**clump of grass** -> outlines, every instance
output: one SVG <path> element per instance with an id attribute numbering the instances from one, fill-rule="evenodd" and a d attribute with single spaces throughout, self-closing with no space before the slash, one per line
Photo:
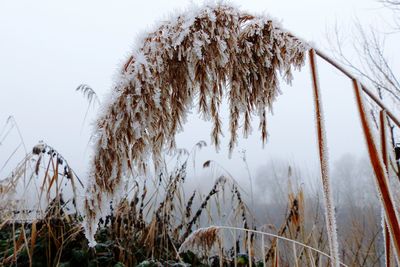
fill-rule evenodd
<path id="1" fill-rule="evenodd" d="M 65 209 L 70 207 L 77 211 L 77 185 L 83 187 L 83 183 L 79 178 L 63 156 L 54 148 L 42 142 L 33 147 L 31 151 L 23 158 L 6 178 L 0 181 L 0 195 L 3 200 L 1 204 L 0 214 L 4 217 L 10 216 L 15 219 L 13 215 L 18 215 L 19 220 L 31 220 L 36 218 L 40 218 L 46 214 L 48 208 L 56 201 L 61 201 L 63 192 L 68 190 L 72 191 L 72 197 L 63 204 Z"/>
<path id="2" fill-rule="evenodd" d="M 120 264 L 127 266 L 136 266 L 143 262 L 164 266 L 181 263 L 210 266 L 233 266 L 243 264 L 254 266 L 265 264 L 276 264 L 294 266 L 317 266 L 328 263 L 329 259 L 324 253 L 327 247 L 327 239 L 323 221 L 319 221 L 318 209 L 312 220 L 303 213 L 306 205 L 302 188 L 296 192 L 288 191 L 286 216 L 275 232 L 260 233 L 236 182 L 228 176 L 223 176 L 217 179 L 205 196 L 201 198 L 201 192 L 191 192 L 186 198 L 183 189 L 188 174 L 186 169 L 191 155 L 185 153 L 186 159 L 181 156 L 179 164 L 169 173 L 165 167 L 161 176 L 152 177 L 133 183 L 129 194 L 119 203 L 111 203 L 112 214 L 101 222 L 96 237 L 99 243 L 94 249 L 88 247 L 81 224 L 83 219 L 73 211 L 68 211 L 65 204 L 72 199 L 65 196 L 53 197 L 45 208 L 43 215 L 27 221 L 16 220 L 16 213 L 11 219 L 0 218 L 0 262 L 4 265 L 14 265 L 25 266 L 41 264 L 48 266 L 76 266 L 90 266 L 94 264 L 105 266 Z M 350 250 L 342 256 L 348 263 L 359 264 L 372 264 L 382 258 L 382 253 L 375 248 L 377 239 L 368 239 L 367 231 L 373 228 L 358 227 L 353 236 L 348 234 L 344 244 Z M 31 154 L 42 155 L 41 166 L 48 166 L 48 159 L 57 162 L 54 148 L 42 144 L 35 147 Z M 234 220 L 227 220 L 230 225 L 205 228 L 201 226 L 220 223 L 218 209 L 231 210 Z M 223 206 L 218 198 L 228 197 L 228 206 Z M 39 167 L 39 174 L 45 173 L 46 167 Z M 47 196 L 47 185 L 42 196 Z M 36 168 L 32 168 L 32 172 L 36 174 Z M 209 166 L 217 164 L 210 161 Z M 307 227 L 310 223 L 316 226 Z M 54 181 L 52 187 L 56 189 Z"/>

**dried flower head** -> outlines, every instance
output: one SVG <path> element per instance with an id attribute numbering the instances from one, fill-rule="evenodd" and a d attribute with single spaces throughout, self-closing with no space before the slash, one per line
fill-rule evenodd
<path id="1" fill-rule="evenodd" d="M 195 104 L 203 118 L 212 120 L 212 144 L 218 149 L 220 145 L 222 122 L 219 114 L 221 102 L 225 94 L 229 102 L 229 123 L 230 133 L 229 152 L 233 150 L 237 142 L 239 120 L 244 119 L 243 133 L 246 137 L 251 131 L 250 120 L 255 115 L 260 118 L 260 129 L 263 142 L 267 139 L 266 122 L 266 114 L 279 93 L 278 71 L 287 83 L 292 79 L 292 68 L 299 68 L 303 65 L 308 45 L 299 39 L 284 31 L 271 19 L 263 16 L 257 17 L 245 14 L 235 8 L 225 4 L 216 4 L 194 9 L 165 22 L 142 38 L 120 71 L 109 104 L 105 105 L 102 114 L 97 120 L 94 138 L 95 150 L 90 172 L 85 203 L 86 222 L 84 226 L 91 245 L 95 244 L 93 238 L 99 218 L 107 214 L 109 202 L 115 194 L 128 170 L 139 173 L 146 170 L 150 156 L 156 167 L 160 166 L 161 155 L 164 149 L 175 149 L 175 134 L 180 131 L 189 111 Z"/>
<path id="2" fill-rule="evenodd" d="M 186 238 L 182 244 L 179 249 L 179 252 L 183 252 L 190 248 L 196 247 L 205 251 L 209 251 L 216 243 L 219 239 L 219 233 L 220 229 L 219 228 L 214 226 L 212 226 L 205 228 L 201 228 L 193 232 Z"/>

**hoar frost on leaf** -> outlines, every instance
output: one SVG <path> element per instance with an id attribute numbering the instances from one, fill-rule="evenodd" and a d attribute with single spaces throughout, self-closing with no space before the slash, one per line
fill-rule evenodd
<path id="1" fill-rule="evenodd" d="M 214 146 L 219 148 L 222 127 L 219 112 L 224 95 L 229 99 L 229 123 L 230 135 L 229 152 L 233 150 L 237 141 L 238 126 L 243 124 L 243 132 L 246 137 L 251 130 L 250 121 L 253 116 L 259 116 L 260 120 L 259 126 L 263 142 L 267 139 L 266 122 L 266 112 L 272 108 L 272 104 L 279 93 L 278 72 L 287 83 L 292 80 L 291 68 L 299 68 L 304 64 L 305 54 L 309 48 L 307 44 L 278 27 L 274 21 L 264 16 L 252 16 L 226 4 L 208 4 L 200 8 L 193 9 L 161 23 L 151 31 L 140 37 L 127 61 L 121 68 L 108 103 L 103 109 L 95 125 L 94 151 L 84 207 L 86 218 L 85 227 L 86 235 L 93 245 L 98 219 L 108 213 L 107 206 L 121 183 L 121 178 L 133 173 L 144 173 L 151 156 L 157 170 L 163 150 L 175 148 L 175 136 L 182 128 L 191 106 L 196 105 L 201 116 L 212 121 L 213 127 L 211 135 Z"/>

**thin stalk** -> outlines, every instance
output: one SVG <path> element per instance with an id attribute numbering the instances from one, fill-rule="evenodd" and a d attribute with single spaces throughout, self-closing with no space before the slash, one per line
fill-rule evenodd
<path id="1" fill-rule="evenodd" d="M 265 246 L 265 239 L 263 234 L 262 237 L 262 253 L 263 261 L 263 265 L 264 267 L 268 266 L 266 265 L 266 261 Z"/>
<path id="2" fill-rule="evenodd" d="M 291 239 L 285 237 L 270 233 L 261 231 L 243 228 L 231 226 L 218 226 L 212 225 L 210 226 L 205 228 L 201 228 L 197 229 L 197 231 L 201 230 L 205 230 L 209 228 L 215 228 L 234 231 L 241 231 L 253 233 L 271 237 L 275 238 L 278 240 L 286 241 L 297 245 L 318 253 L 321 256 L 323 256 L 331 260 L 333 260 L 332 256 L 322 251 L 308 245 L 295 240 Z M 347 265 L 339 261 L 339 265 L 347 267 Z M 177 251 L 181 251 L 182 245 L 181 246 Z M 184 241 L 182 244 L 186 243 Z"/>
<path id="3" fill-rule="evenodd" d="M 274 261 L 274 265 L 275 267 L 279 267 L 279 248 L 278 250 L 279 246 L 279 238 L 276 242 L 275 251 L 274 256 L 275 254 Z"/>
<path id="4" fill-rule="evenodd" d="M 247 239 L 248 251 L 249 267 L 252 267 L 252 262 L 251 247 L 251 236 L 250 232 L 247 232 Z"/>
<path id="5" fill-rule="evenodd" d="M 395 116 L 386 106 L 380 99 L 373 94 L 371 89 L 370 89 L 365 85 L 359 82 L 360 86 L 361 90 L 362 90 L 379 106 L 384 110 L 388 113 L 387 114 L 394 123 L 399 127 L 400 127 L 400 119 Z M 342 66 L 340 65 L 327 55 L 321 51 L 317 49 L 313 48 L 312 50 L 314 50 L 316 54 L 340 71 L 349 78 L 356 81 L 356 77 L 354 76 Z"/>
<path id="6" fill-rule="evenodd" d="M 293 249 L 294 261 L 295 267 L 299 267 L 298 261 L 297 259 L 297 255 L 296 246 L 293 242 L 292 246 L 293 244 Z"/>
<path id="7" fill-rule="evenodd" d="M 234 267 L 237 267 L 237 251 L 236 238 L 237 234 L 236 233 L 236 229 L 233 229 L 234 241 Z"/>
<path id="8" fill-rule="evenodd" d="M 319 83 L 315 56 L 315 52 L 312 48 L 309 52 L 312 80 L 314 95 L 315 115 L 317 127 L 317 132 L 320 166 L 324 197 L 324 203 L 326 210 L 325 216 L 326 216 L 327 231 L 330 249 L 330 253 L 333 257 L 330 266 L 335 267 L 339 266 L 339 257 L 338 244 L 337 229 L 335 217 L 335 213 L 333 199 L 330 182 L 327 150 L 327 146 L 323 113 L 322 108 L 322 101 L 320 93 Z"/>
<path id="9" fill-rule="evenodd" d="M 387 130 L 386 132 L 387 126 L 387 122 L 386 117 L 387 115 L 385 110 L 381 110 L 380 113 L 380 128 L 381 146 L 383 161 L 384 164 L 386 168 L 386 171 L 388 171 L 388 163 L 389 159 L 387 151 Z M 386 267 L 390 267 L 391 265 L 391 241 L 387 221 L 386 221 L 384 212 L 382 212 L 383 230 L 385 254 L 385 265 Z"/>
<path id="10" fill-rule="evenodd" d="M 379 192 L 380 192 L 380 199 L 384 208 L 386 222 L 388 223 L 390 236 L 391 236 L 395 250 L 394 250 L 397 260 L 400 255 L 400 229 L 399 220 L 397 216 L 393 200 L 389 186 L 388 179 L 388 175 L 386 169 L 384 165 L 383 160 L 378 151 L 373 135 L 371 127 L 369 124 L 365 110 L 364 104 L 361 93 L 360 85 L 358 81 L 354 79 L 353 82 L 353 86 L 355 93 L 356 99 L 361 121 L 362 127 L 365 137 L 367 145 L 369 155 L 374 172 Z"/>

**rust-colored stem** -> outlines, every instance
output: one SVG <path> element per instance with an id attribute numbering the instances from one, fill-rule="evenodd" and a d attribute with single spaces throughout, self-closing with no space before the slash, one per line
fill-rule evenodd
<path id="1" fill-rule="evenodd" d="M 334 206 L 330 183 L 329 176 L 328 161 L 326 147 L 326 141 L 324 121 L 323 117 L 321 96 L 320 94 L 319 85 L 316 62 L 315 52 L 312 48 L 309 53 L 313 87 L 315 106 L 315 115 L 317 127 L 318 148 L 319 150 L 320 168 L 323 188 L 324 198 L 324 202 L 326 210 L 326 220 L 329 243 L 330 253 L 333 258 L 331 262 L 331 266 L 339 266 L 339 261 L 338 242 L 335 215 Z"/>
<path id="2" fill-rule="evenodd" d="M 391 253 L 392 255 L 391 248 L 391 242 L 389 230 L 388 225 L 385 219 L 383 226 L 385 226 L 384 227 L 383 231 L 385 243 L 385 265 L 386 267 L 390 267 L 391 265 Z"/>
<path id="3" fill-rule="evenodd" d="M 367 144 L 368 151 L 372 166 L 375 173 L 376 180 L 380 194 L 381 198 L 382 206 L 384 207 L 385 219 L 387 223 L 389 230 L 389 234 L 393 242 L 394 248 L 394 252 L 400 257 L 400 227 L 398 219 L 396 214 L 389 187 L 388 181 L 388 177 L 386 169 L 384 163 L 385 155 L 382 160 L 379 156 L 378 150 L 373 137 L 372 130 L 369 124 L 365 110 L 363 100 L 361 95 L 361 91 L 359 82 L 355 79 L 353 79 L 353 86 L 355 93 L 356 99 L 361 121 L 362 127 L 365 137 Z"/>
<path id="4" fill-rule="evenodd" d="M 361 83 L 359 83 L 360 85 L 360 89 L 364 91 L 379 107 L 386 111 L 387 114 L 394 123 L 399 127 L 400 127 L 400 119 L 397 118 L 386 106 L 379 98 L 375 96 L 369 88 L 365 85 Z M 331 65 L 333 66 L 340 71 L 345 75 L 351 79 L 356 81 L 356 78 L 348 71 L 342 66 L 340 65 L 327 55 L 321 51 L 317 49 L 311 49 L 316 51 L 314 52 Z"/>
<path id="5" fill-rule="evenodd" d="M 388 164 L 389 158 L 388 160 L 387 145 L 387 131 L 386 133 L 387 122 L 386 117 L 387 115 L 385 110 L 381 110 L 379 119 L 380 123 L 380 130 L 381 146 L 383 161 L 384 164 L 386 169 L 386 173 L 388 170 Z M 383 213 L 383 231 L 384 239 L 385 245 L 384 243 L 385 253 L 385 265 L 386 267 L 390 267 L 391 265 L 391 246 L 390 242 L 391 242 L 389 230 L 387 222 Z"/>

